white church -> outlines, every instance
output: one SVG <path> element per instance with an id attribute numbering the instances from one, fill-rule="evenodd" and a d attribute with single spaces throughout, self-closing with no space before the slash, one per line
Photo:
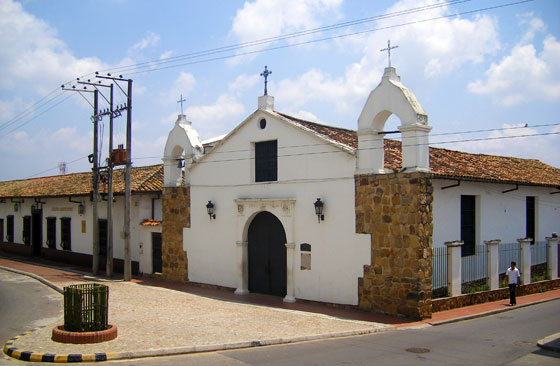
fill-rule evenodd
<path id="1" fill-rule="evenodd" d="M 518 238 L 530 237 L 537 241 L 560 229 L 560 185 L 560 170 L 535 160 L 472 154 L 429 147 L 429 118 L 412 91 L 404 86 L 394 68 L 387 67 L 379 84 L 370 94 L 358 120 L 356 131 L 322 125 L 289 116 L 274 110 L 274 97 L 266 94 L 258 98 L 258 108 L 226 136 L 203 146 L 198 134 L 184 115 L 180 115 L 169 135 L 164 152 L 163 219 L 163 277 L 172 280 L 199 283 L 234 289 L 236 294 L 260 293 L 283 297 L 287 303 L 301 299 L 328 303 L 358 306 L 362 309 L 417 318 L 430 317 L 431 310 L 432 247 L 442 246 L 445 241 L 463 240 L 465 255 L 484 241 L 499 238 L 504 242 L 513 242 Z M 392 113 L 399 118 L 402 142 L 385 139 L 384 125 Z"/>

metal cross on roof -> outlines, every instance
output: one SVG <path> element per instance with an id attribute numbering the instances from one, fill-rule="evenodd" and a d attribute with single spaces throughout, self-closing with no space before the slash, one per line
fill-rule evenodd
<path id="1" fill-rule="evenodd" d="M 187 101 L 185 100 L 187 99 L 183 99 L 182 94 L 180 96 L 180 100 L 176 102 L 179 103 L 180 103 L 181 107 L 181 115 L 183 115 L 183 102 Z"/>
<path id="2" fill-rule="evenodd" d="M 396 46 L 391 47 L 390 42 L 390 40 L 388 40 L 388 44 L 387 48 L 381 49 L 380 52 L 388 51 L 388 67 L 391 67 L 391 63 L 390 54 L 391 49 L 392 49 L 398 48 L 398 45 Z"/>
<path id="3" fill-rule="evenodd" d="M 264 84 L 264 94 L 265 96 L 268 95 L 267 90 L 267 80 L 268 76 L 273 72 L 268 70 L 266 64 L 265 66 L 265 70 L 259 75 L 262 76 L 263 76 L 265 81 Z"/>

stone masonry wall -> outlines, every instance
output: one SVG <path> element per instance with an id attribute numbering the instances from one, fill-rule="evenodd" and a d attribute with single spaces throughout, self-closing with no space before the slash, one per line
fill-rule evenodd
<path id="1" fill-rule="evenodd" d="M 187 255 L 183 248 L 183 228 L 190 228 L 190 187 L 163 187 L 162 217 L 163 221 L 162 234 L 162 254 L 163 270 L 162 277 L 167 280 L 184 283 L 188 281 L 188 266 Z"/>
<path id="2" fill-rule="evenodd" d="M 356 224 L 356 233 L 371 233 L 371 265 L 364 266 L 364 275 L 359 282 L 359 308 L 363 310 L 400 316 L 415 319 L 431 318 L 432 310 L 431 297 L 432 285 L 432 251 L 431 246 L 433 230 L 433 218 L 432 207 L 433 197 L 432 176 L 426 173 L 399 173 L 395 174 L 361 175 L 355 176 Z"/>

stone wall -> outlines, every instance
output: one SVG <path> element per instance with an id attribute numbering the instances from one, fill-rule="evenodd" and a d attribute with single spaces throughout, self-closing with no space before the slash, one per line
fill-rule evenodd
<path id="1" fill-rule="evenodd" d="M 184 283 L 188 281 L 188 266 L 187 255 L 183 248 L 183 228 L 190 228 L 190 187 L 163 187 L 162 215 L 163 222 L 162 231 L 162 263 L 163 267 L 162 278 L 167 280 Z"/>
<path id="2" fill-rule="evenodd" d="M 502 289 L 477 292 L 472 294 L 466 294 L 454 297 L 442 298 L 432 300 L 432 311 L 435 312 L 449 310 L 466 306 L 501 300 L 509 298 L 509 288 L 500 288 Z M 525 285 L 520 285 L 516 290 L 516 296 L 522 296 L 547 291 L 558 288 L 560 288 L 560 279 L 556 279 L 537 282 Z"/>
<path id="3" fill-rule="evenodd" d="M 398 173 L 394 174 L 360 175 L 355 176 L 356 232 L 371 234 L 371 265 L 364 266 L 364 276 L 359 281 L 359 308 L 363 310 L 418 319 L 430 318 L 432 311 L 431 297 L 432 285 L 432 251 L 431 247 L 433 228 L 432 202 L 433 198 L 432 175 L 425 173 Z"/>

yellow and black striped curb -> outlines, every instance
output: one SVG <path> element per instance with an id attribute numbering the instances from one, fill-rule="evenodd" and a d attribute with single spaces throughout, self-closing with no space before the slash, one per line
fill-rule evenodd
<path id="1" fill-rule="evenodd" d="M 61 363 L 86 362 L 97 362 L 118 359 L 118 353 L 105 353 L 83 354 L 62 354 L 40 353 L 29 351 L 22 351 L 13 346 L 13 342 L 22 337 L 30 334 L 39 329 L 45 328 L 45 326 L 41 326 L 25 332 L 12 338 L 4 345 L 3 350 L 4 353 L 9 356 L 22 361 L 42 362 Z"/>

